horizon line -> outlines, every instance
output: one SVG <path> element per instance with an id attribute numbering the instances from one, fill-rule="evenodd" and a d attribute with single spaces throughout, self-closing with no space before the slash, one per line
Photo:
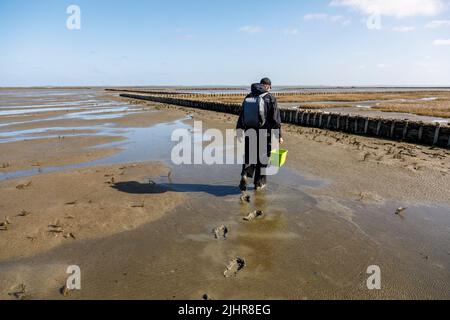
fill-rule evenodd
<path id="1" fill-rule="evenodd" d="M 161 84 L 163 85 L 59 85 L 48 85 L 26 86 L 0 86 L 0 89 L 37 89 L 66 88 L 153 88 L 196 88 L 219 89 L 225 88 L 230 89 L 236 88 L 237 89 L 247 88 L 251 84 L 243 85 L 223 85 L 219 84 L 215 85 L 167 85 Z M 282 84 L 278 85 L 274 85 L 273 88 L 305 88 L 309 89 L 318 88 L 443 88 L 450 89 L 450 85 L 285 85 Z"/>

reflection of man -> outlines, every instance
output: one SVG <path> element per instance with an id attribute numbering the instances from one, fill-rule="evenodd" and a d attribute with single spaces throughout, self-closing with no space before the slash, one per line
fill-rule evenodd
<path id="1" fill-rule="evenodd" d="M 258 133 L 266 133 L 263 135 L 257 134 L 257 152 L 258 158 L 256 163 L 251 163 L 250 150 L 250 144 L 247 136 L 245 143 L 245 163 L 242 170 L 240 186 L 241 191 L 246 191 L 248 178 L 254 178 L 254 182 L 256 190 L 263 190 L 266 186 L 266 178 L 261 169 L 267 167 L 267 161 L 261 161 L 265 156 L 260 154 L 260 139 L 265 139 L 267 144 L 267 148 L 261 152 L 267 151 L 267 156 L 270 157 L 271 149 L 271 142 L 272 130 L 277 129 L 280 145 L 284 142 L 281 136 L 281 118 L 276 98 L 269 92 L 272 88 L 271 80 L 267 78 L 263 78 L 260 83 L 256 83 L 251 86 L 251 92 L 244 100 L 240 116 L 237 124 L 237 128 L 246 131 L 253 128 Z"/>

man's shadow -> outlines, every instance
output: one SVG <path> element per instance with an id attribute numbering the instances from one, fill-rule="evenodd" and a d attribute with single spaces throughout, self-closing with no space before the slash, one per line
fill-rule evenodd
<path id="1" fill-rule="evenodd" d="M 191 184 L 182 184 L 178 183 L 164 184 L 142 183 L 134 181 L 127 182 L 119 182 L 111 186 L 113 188 L 121 192 L 132 194 L 162 194 L 168 192 L 191 193 L 206 193 L 218 197 L 223 197 L 240 194 L 239 188 L 235 186 L 217 185 Z"/>

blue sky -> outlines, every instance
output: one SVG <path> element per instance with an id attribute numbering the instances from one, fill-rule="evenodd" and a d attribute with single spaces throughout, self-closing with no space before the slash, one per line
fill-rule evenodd
<path id="1" fill-rule="evenodd" d="M 264 76 L 270 76 L 276 85 L 436 85 L 450 86 L 450 0 L 230 0 L 226 1 L 212 0 L 108 0 L 0 0 L 0 86 L 87 85 L 246 85 Z M 67 7 L 73 4 L 81 8 L 81 30 L 70 30 L 66 28 Z"/>

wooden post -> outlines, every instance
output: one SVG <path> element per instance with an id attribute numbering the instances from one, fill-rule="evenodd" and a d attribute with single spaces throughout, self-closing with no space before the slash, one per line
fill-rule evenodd
<path id="1" fill-rule="evenodd" d="M 407 120 L 403 129 L 403 140 L 405 140 L 407 135 L 408 127 L 409 123 Z"/>
<path id="2" fill-rule="evenodd" d="M 395 119 L 394 122 L 393 120 L 391 124 L 390 137 L 392 138 L 394 136 L 395 124 L 396 124 Z"/>
<path id="3" fill-rule="evenodd" d="M 368 133 L 369 119 L 370 118 L 366 118 L 365 121 L 364 134 L 367 134 Z"/>
<path id="4" fill-rule="evenodd" d="M 436 127 L 433 141 L 433 145 L 436 145 L 439 139 L 440 125 L 439 123 L 437 126 L 436 124 Z"/>
<path id="5" fill-rule="evenodd" d="M 380 119 L 378 122 L 376 133 L 376 134 L 378 137 L 381 129 L 381 127 L 382 122 Z"/>
<path id="6" fill-rule="evenodd" d="M 423 126 L 421 125 L 419 129 L 418 136 L 418 141 L 421 141 L 422 140 L 423 132 Z"/>

